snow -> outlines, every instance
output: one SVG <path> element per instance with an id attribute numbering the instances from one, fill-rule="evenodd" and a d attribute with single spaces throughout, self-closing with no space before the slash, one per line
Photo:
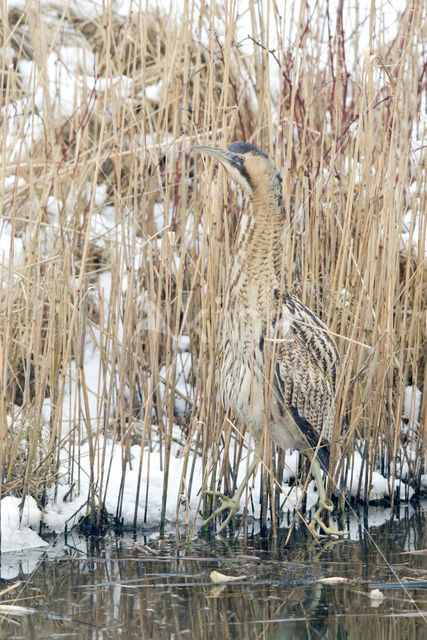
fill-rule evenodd
<path id="1" fill-rule="evenodd" d="M 122 488 L 123 450 L 121 444 L 99 437 L 95 443 L 94 471 L 96 484 L 109 514 L 115 514 L 120 493 L 123 489 L 121 517 L 125 528 L 133 527 L 136 506 L 136 525 L 145 530 L 157 530 L 160 522 L 164 475 L 160 454 L 160 441 L 155 439 L 150 446 L 131 445 L 130 457 L 125 467 L 124 483 Z M 70 453 L 65 444 L 61 450 L 60 480 L 56 495 L 53 488 L 48 490 L 43 521 L 48 530 L 59 532 L 77 525 L 81 517 L 87 515 L 87 501 L 90 483 L 90 450 L 87 441 L 80 448 L 79 456 L 74 459 L 69 467 Z M 166 522 L 185 524 L 196 518 L 197 527 L 202 523 L 198 513 L 200 498 L 197 491 L 203 485 L 203 471 L 201 457 L 196 457 L 194 463 L 191 496 L 189 492 L 190 463 L 185 474 L 181 429 L 175 424 L 173 428 L 166 510 Z M 36 532 L 42 515 L 33 498 L 26 497 L 21 523 L 19 520 L 19 499 L 8 496 L 1 501 L 2 533 L 2 553 L 47 546 Z M 285 458 L 285 468 L 281 504 L 283 514 L 300 508 L 303 495 L 302 486 L 293 486 L 298 468 L 298 452 L 288 451 Z M 390 496 L 390 482 L 378 472 L 373 471 L 369 499 L 374 502 Z M 248 484 L 250 515 L 257 519 L 260 514 L 260 473 L 253 482 Z M 356 496 L 362 463 L 361 454 L 355 453 L 354 458 L 354 472 L 349 495 Z M 319 499 L 313 479 L 307 486 L 307 509 L 313 508 Z M 400 493 L 401 499 L 410 499 L 414 491 L 401 480 L 395 480 L 395 491 Z M 237 481 L 238 485 L 244 480 L 247 460 L 243 459 L 239 468 Z M 142 481 L 141 488 L 137 502 L 137 488 L 140 464 Z M 378 517 L 382 521 L 388 518 L 386 510 L 382 510 Z M 80 479 L 78 488 L 70 482 L 69 477 Z M 245 505 L 245 492 L 241 501 L 241 512 Z M 354 523 L 353 529 L 356 533 L 359 529 Z M 230 447 L 230 461 L 234 458 Z M 146 482 L 149 473 L 148 494 Z M 178 497 L 180 506 L 177 513 Z"/>
<path id="2" fill-rule="evenodd" d="M 41 512 L 38 508 L 34 499 L 30 496 L 26 497 L 24 503 L 21 522 L 19 515 L 19 508 L 21 501 L 18 497 L 7 496 L 2 498 L 0 507 L 1 511 L 1 554 L 10 552 L 48 546 L 48 543 L 43 540 L 35 531 L 40 525 Z"/>
<path id="3" fill-rule="evenodd" d="M 28 95 L 37 111 L 41 113 L 47 108 L 52 108 L 53 116 L 62 121 L 66 118 L 70 118 L 74 113 L 87 106 L 92 100 L 96 100 L 97 93 L 105 90 L 108 85 L 118 89 L 121 96 L 126 98 L 130 95 L 132 84 L 132 78 L 121 76 L 111 79 L 96 76 L 95 62 L 92 52 L 86 48 L 62 45 L 58 53 L 54 52 L 50 53 L 46 60 L 46 75 L 38 70 L 35 62 L 27 60 L 21 60 L 18 64 L 18 69 L 23 87 L 27 89 Z M 41 126 L 37 131 L 42 132 Z M 47 75 L 48 81 L 44 81 Z"/>
<path id="4" fill-rule="evenodd" d="M 50 221 L 53 222 L 58 220 L 60 211 L 63 209 L 63 202 L 59 199 L 54 196 L 48 196 L 46 200 L 45 210 L 50 216 Z"/>
<path id="5" fill-rule="evenodd" d="M 405 213 L 403 220 L 403 226 L 401 234 L 401 251 L 403 255 L 407 255 L 411 252 L 417 256 L 427 258 L 427 227 L 425 221 L 426 217 L 424 217 L 420 208 L 418 205 L 418 212 L 415 212 L 410 209 Z"/>
<path id="6" fill-rule="evenodd" d="M 46 102 L 49 98 L 54 111 L 57 106 L 64 116 L 71 116 L 76 109 L 84 102 L 86 102 L 87 96 L 82 93 L 82 88 L 77 81 L 75 71 L 69 70 L 56 53 L 51 53 L 46 60 L 46 68 L 48 79 L 47 87 L 44 82 L 44 76 L 38 72 L 37 66 L 34 61 L 21 60 L 18 64 L 18 70 L 20 74 L 23 87 L 27 89 L 29 95 L 33 95 L 33 102 L 38 112 L 43 112 L 46 106 Z M 75 48 L 75 55 L 78 56 L 78 50 Z"/>
<path id="7" fill-rule="evenodd" d="M 115 514 L 120 492 L 123 489 L 122 511 L 123 527 L 128 528 L 133 527 L 136 505 L 136 525 L 145 530 L 156 530 L 160 523 L 162 499 L 164 484 L 164 473 L 159 454 L 160 441 L 152 443 L 151 448 L 134 445 L 130 447 L 130 458 L 125 467 L 124 484 L 122 488 L 123 451 L 120 443 L 100 437 L 96 442 L 94 463 L 95 479 L 108 513 Z M 52 531 L 61 532 L 67 524 L 68 529 L 78 524 L 80 518 L 87 514 L 87 499 L 90 483 L 90 446 L 86 443 L 81 446 L 79 457 L 73 460 L 70 471 L 68 464 L 70 455 L 65 444 L 62 450 L 60 472 L 61 479 L 55 498 L 53 487 L 48 492 L 48 501 L 43 518 L 44 524 Z M 173 525 L 177 520 L 181 525 L 196 517 L 199 527 L 202 521 L 197 514 L 200 500 L 198 489 L 203 483 L 203 471 L 201 457 L 195 457 L 192 482 L 193 492 L 189 496 L 188 487 L 190 464 L 184 474 L 184 462 L 181 429 L 174 424 L 172 438 L 172 452 L 170 460 L 169 482 L 166 506 L 166 520 Z M 45 544 L 31 527 L 37 529 L 40 523 L 41 513 L 32 497 L 26 499 L 21 523 L 19 523 L 19 498 L 6 497 L 2 501 L 2 552 L 41 546 Z M 286 453 L 281 505 L 283 514 L 300 508 L 303 495 L 302 486 L 294 486 L 293 481 L 297 474 L 298 454 L 295 450 Z M 390 496 L 390 482 L 375 470 L 372 476 L 370 501 L 375 502 Z M 260 516 L 260 474 L 258 473 L 253 483 L 249 482 L 250 514 L 256 519 Z M 350 495 L 356 496 L 362 461 L 360 454 L 355 453 L 353 481 L 350 486 Z M 313 479 L 307 486 L 307 509 L 314 508 L 319 498 Z M 400 491 L 402 498 L 410 499 L 414 491 L 401 480 L 395 480 L 395 492 Z M 244 479 L 246 472 L 246 459 L 240 463 L 237 481 L 238 486 Z M 137 487 L 140 463 L 143 482 L 137 503 Z M 75 479 L 80 477 L 80 485 L 78 490 L 66 479 L 71 476 Z M 109 475 L 108 484 L 102 486 L 100 478 Z M 240 512 L 245 507 L 245 494 L 243 494 Z M 148 495 L 145 482 L 149 472 Z M 233 451 L 231 446 L 229 460 L 233 460 Z M 177 514 L 178 497 L 180 506 Z"/>
<path id="8" fill-rule="evenodd" d="M 69 0 L 66 4 L 61 0 L 40 0 L 39 4 L 42 10 L 46 13 L 57 11 L 62 16 L 66 7 L 71 15 L 80 20 L 86 20 L 90 16 L 92 20 L 103 16 L 105 4 L 102 0 Z M 143 9 L 146 5 L 139 0 L 113 0 L 112 5 L 112 11 L 117 17 L 126 18 L 131 11 L 137 11 Z M 8 0 L 7 6 L 9 11 L 13 9 L 23 11 L 28 3 L 28 0 Z"/>
<path id="9" fill-rule="evenodd" d="M 146 504 L 146 487 L 143 483 L 137 507 L 137 526 L 152 529 L 158 527 L 160 521 L 164 476 L 157 450 L 150 452 L 147 447 L 142 451 L 140 445 L 133 445 L 130 449 L 130 462 L 126 466 L 123 493 L 123 505 L 121 514 L 124 527 L 131 527 L 134 519 L 140 459 L 142 454 L 142 477 L 145 484 L 149 469 L 148 500 Z M 80 475 L 81 481 L 79 494 L 64 502 L 63 497 L 71 488 L 67 482 L 61 487 L 57 501 L 50 501 L 43 521 L 54 531 L 61 531 L 66 523 L 70 528 L 78 523 L 80 517 L 86 514 L 86 501 L 89 490 L 90 470 L 89 445 L 84 443 L 80 450 L 80 459 L 73 462 L 72 475 L 76 478 Z M 103 495 L 105 507 L 110 514 L 115 514 L 121 488 L 123 451 L 120 444 L 115 444 L 110 440 L 105 442 L 101 437 L 96 446 L 94 468 L 98 470 L 102 469 L 102 456 L 105 455 L 104 476 L 110 474 L 108 485 Z M 170 463 L 170 481 L 166 510 L 166 519 L 175 523 L 178 494 L 183 468 L 184 459 L 178 452 L 178 448 L 174 443 Z M 195 487 L 201 480 L 202 475 L 201 459 L 196 459 L 195 471 Z M 197 507 L 199 498 L 194 494 L 189 505 L 193 515 Z M 68 453 L 64 447 L 62 460 L 64 473 L 68 468 Z M 181 433 L 178 427 L 174 427 L 174 434 L 177 439 Z"/>
<path id="10" fill-rule="evenodd" d="M 11 237 L 12 225 L 4 219 L 0 221 L 0 270 L 1 280 L 4 284 L 6 281 L 5 269 L 9 266 L 10 256 L 12 256 L 12 270 L 18 268 L 23 263 L 24 253 L 24 243 L 22 238 L 18 237 Z"/>
<path id="11" fill-rule="evenodd" d="M 405 394 L 403 415 L 408 421 L 411 426 L 414 426 L 415 423 L 419 423 L 420 419 L 421 406 L 422 398 L 422 394 L 420 390 L 415 387 L 411 386 L 407 386 L 405 390 Z"/>
<path id="12" fill-rule="evenodd" d="M 153 85 L 149 85 L 145 87 L 145 94 L 147 98 L 151 101 L 155 103 L 159 103 L 161 97 L 162 89 L 162 81 L 159 81 L 157 84 Z"/>
<path id="13" fill-rule="evenodd" d="M 349 496 L 363 498 L 364 494 L 366 466 L 362 466 L 362 457 L 358 451 L 355 451 L 350 462 L 351 476 L 351 481 L 349 485 Z M 375 502 L 391 498 L 392 480 L 386 478 L 379 472 L 374 469 L 368 489 L 369 502 Z M 403 500 L 410 500 L 414 494 L 414 490 L 400 478 L 394 481 L 394 492 L 396 496 Z M 359 492 L 359 485 L 361 473 L 362 473 L 361 487 Z M 368 483 L 370 475 L 368 472 Z"/>
<path id="14" fill-rule="evenodd" d="M 25 100 L 18 100 L 1 108 L 0 112 L 2 121 L 7 123 L 7 132 L 2 151 L 6 159 L 5 166 L 26 157 L 31 151 L 34 141 L 38 140 L 44 133 L 44 127 L 42 118 L 40 114 L 33 113 Z M 10 180 L 14 181 L 15 175 L 6 176 L 6 181 Z"/>
<path id="15" fill-rule="evenodd" d="M 88 392 L 88 405 L 89 415 L 85 415 L 86 420 L 90 419 L 92 429 L 95 429 L 101 425 L 104 417 L 103 410 L 103 405 L 99 403 L 101 379 L 100 374 L 101 368 L 100 351 L 98 346 L 88 339 L 84 353 L 84 363 L 85 381 Z M 62 436 L 66 437 L 69 431 L 69 427 L 75 423 L 75 409 L 79 401 L 83 401 L 81 391 L 76 383 L 77 377 L 77 367 L 75 361 L 72 359 L 66 378 L 63 406 L 62 419 L 62 425 L 63 429 Z M 107 372 L 104 383 L 108 385 L 109 381 L 109 377 Z M 86 436 L 85 430 L 82 437 Z"/>

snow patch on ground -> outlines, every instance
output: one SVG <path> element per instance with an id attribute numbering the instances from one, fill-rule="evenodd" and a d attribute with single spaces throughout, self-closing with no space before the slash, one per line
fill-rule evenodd
<path id="1" fill-rule="evenodd" d="M 110 440 L 100 438 L 96 446 L 93 467 L 95 471 L 95 484 L 100 487 L 99 492 L 109 514 L 115 514 L 121 490 L 123 492 L 121 516 L 125 527 L 132 527 L 134 520 L 136 507 L 136 526 L 150 529 L 158 527 L 160 522 L 162 499 L 164 484 L 164 476 L 159 449 L 152 451 L 147 447 L 142 450 L 139 445 L 133 445 L 130 449 L 130 462 L 123 464 L 123 452 L 121 444 L 115 444 Z M 73 462 L 70 471 L 68 465 L 69 454 L 64 447 L 62 454 L 61 467 L 65 477 L 80 478 L 80 489 L 78 493 L 72 490 L 70 481 L 64 479 L 55 501 L 52 490 L 49 495 L 49 500 L 44 519 L 45 524 L 57 532 L 62 530 L 66 524 L 70 527 L 76 525 L 81 517 L 87 515 L 87 498 L 89 494 L 91 471 L 89 444 L 81 445 L 79 459 Z M 175 523 L 177 514 L 176 509 L 183 471 L 184 460 L 178 446 L 174 444 L 170 462 L 170 480 L 167 497 L 166 516 L 168 521 Z M 194 516 L 199 500 L 197 495 L 192 495 L 191 502 L 185 503 L 186 491 L 186 481 L 184 477 L 182 504 L 186 504 Z M 197 458 L 195 462 L 193 484 L 197 488 L 201 485 L 202 473 L 201 458 Z M 142 482 L 139 497 L 137 497 L 140 463 Z M 181 432 L 178 427 L 174 427 L 174 435 L 181 438 Z M 149 484 L 145 483 L 149 472 Z M 180 517 L 185 521 L 185 512 Z M 124 485 L 120 483 L 124 474 Z"/>
<path id="2" fill-rule="evenodd" d="M 20 507 L 21 501 L 18 497 L 8 496 L 2 498 L 0 506 L 1 512 L 1 554 L 5 553 L 20 550 L 30 549 L 49 546 L 34 530 L 39 528 L 41 516 L 41 512 L 32 496 L 26 496 L 22 511 L 22 518 L 20 522 Z"/>
<path id="3" fill-rule="evenodd" d="M 363 465 L 362 457 L 358 451 L 355 451 L 350 462 L 351 476 L 351 481 L 349 485 L 349 495 L 355 498 L 358 497 L 363 499 L 366 473 L 366 465 Z M 368 489 L 369 502 L 376 502 L 386 499 L 390 499 L 392 491 L 392 480 L 386 478 L 379 472 L 374 469 Z M 414 490 L 400 479 L 394 481 L 394 491 L 396 496 L 403 500 L 410 500 L 414 494 Z M 370 476 L 368 472 L 368 483 Z M 361 488 L 359 489 L 359 483 Z"/>

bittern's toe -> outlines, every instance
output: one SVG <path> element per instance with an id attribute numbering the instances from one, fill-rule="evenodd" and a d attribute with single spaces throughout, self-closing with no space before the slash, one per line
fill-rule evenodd
<path id="1" fill-rule="evenodd" d="M 237 514 L 240 509 L 240 496 L 236 492 L 231 498 L 217 491 L 213 490 L 207 490 L 206 494 L 221 498 L 221 505 L 216 509 L 213 512 L 208 518 L 203 521 L 203 526 L 204 526 L 216 518 L 224 511 L 229 510 L 229 512 L 227 516 L 215 533 L 219 533 L 224 530 L 233 517 Z"/>
<path id="2" fill-rule="evenodd" d="M 326 523 L 321 517 L 322 512 L 325 511 L 329 514 L 332 513 L 334 507 L 330 499 L 326 499 L 321 501 L 320 505 L 313 516 L 312 520 L 308 527 L 311 533 L 317 538 L 318 536 L 316 529 L 317 526 L 319 526 L 323 534 L 329 536 L 335 536 L 340 537 L 344 536 L 344 530 L 338 530 L 332 525 Z"/>

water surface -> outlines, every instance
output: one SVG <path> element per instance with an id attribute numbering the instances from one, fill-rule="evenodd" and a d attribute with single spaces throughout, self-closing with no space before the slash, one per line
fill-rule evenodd
<path id="1" fill-rule="evenodd" d="M 2 588 L 22 579 L 15 603 L 31 607 L 33 614 L 1 620 L 0 638 L 81 638 L 212 639 L 288 639 L 427 640 L 427 512 L 421 508 L 416 511 L 401 510 L 400 517 L 364 531 L 361 516 L 360 539 L 316 544 L 301 531 L 294 533 L 285 547 L 288 530 L 281 530 L 277 540 L 259 535 L 211 540 L 198 539 L 189 544 L 178 544 L 172 539 L 164 541 L 139 535 L 93 541 L 71 535 L 57 542 L 46 555 L 6 554 L 2 557 Z M 209 577 L 212 571 L 241 578 L 233 583 L 214 584 Z M 327 585 L 317 582 L 326 577 L 347 578 L 346 583 Z M 369 595 L 375 588 L 382 592 L 383 600 L 373 600 Z M 11 594 L 3 600 L 13 600 Z"/>

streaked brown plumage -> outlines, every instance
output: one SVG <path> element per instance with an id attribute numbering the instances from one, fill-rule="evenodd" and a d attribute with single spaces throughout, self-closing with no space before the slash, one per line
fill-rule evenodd
<path id="1" fill-rule="evenodd" d="M 220 161 L 250 199 L 250 207 L 240 216 L 239 231 L 227 280 L 223 311 L 222 349 L 220 380 L 222 401 L 225 408 L 231 408 L 241 421 L 251 427 L 255 437 L 259 440 L 266 421 L 269 426 L 272 440 L 283 449 L 296 448 L 310 458 L 318 487 L 321 505 L 314 518 L 326 533 L 339 533 L 324 524 L 319 515 L 323 509 L 332 510 L 331 503 L 326 501 L 319 464 L 327 471 L 329 464 L 329 444 L 331 439 L 335 413 L 334 400 L 339 356 L 335 343 L 323 322 L 290 291 L 284 276 L 283 253 L 284 214 L 282 206 L 281 178 L 273 162 L 260 150 L 248 143 L 234 143 L 225 150 L 208 147 L 197 147 L 200 151 Z M 221 509 L 230 508 L 228 520 L 237 510 L 247 478 L 233 501 L 224 497 Z M 249 470 L 253 473 L 255 461 Z"/>

